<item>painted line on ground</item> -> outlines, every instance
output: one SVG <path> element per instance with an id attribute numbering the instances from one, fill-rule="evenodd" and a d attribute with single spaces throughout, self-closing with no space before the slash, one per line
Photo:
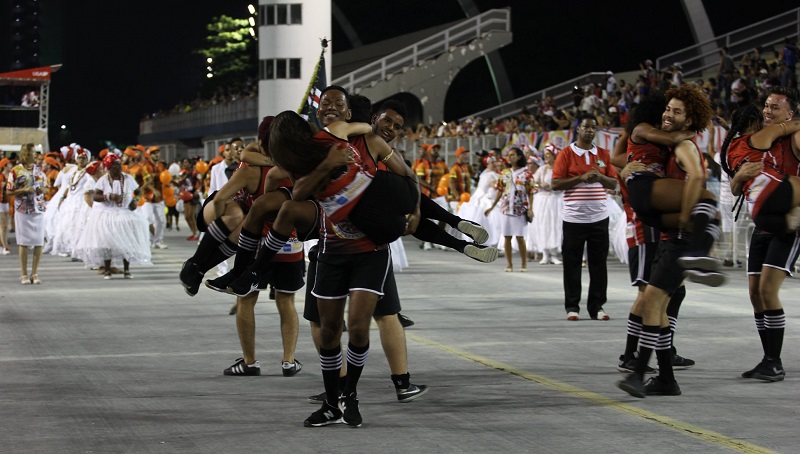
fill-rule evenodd
<path id="1" fill-rule="evenodd" d="M 531 381 L 556 391 L 597 404 L 689 436 L 735 451 L 745 453 L 759 453 L 766 454 L 775 452 L 766 448 L 756 445 L 686 423 L 606 397 L 602 395 L 554 380 L 475 354 L 410 333 L 406 332 L 406 337 L 416 342 L 428 345 L 490 368 Z"/>

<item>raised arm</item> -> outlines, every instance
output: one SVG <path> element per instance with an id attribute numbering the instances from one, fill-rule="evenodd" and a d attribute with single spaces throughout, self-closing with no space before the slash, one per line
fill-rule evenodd
<path id="1" fill-rule="evenodd" d="M 336 121 L 327 126 L 328 131 L 335 136 L 341 138 L 346 138 L 358 135 L 362 135 L 370 133 L 372 131 L 372 127 L 368 123 L 354 122 L 350 123 L 343 121 Z"/>
<path id="2" fill-rule="evenodd" d="M 800 119 L 794 119 L 796 120 L 787 121 L 767 126 L 750 136 L 749 141 L 750 145 L 756 149 L 765 150 L 770 148 L 775 140 L 781 137 L 793 134 L 796 132 L 800 131 Z"/>
<path id="3" fill-rule="evenodd" d="M 699 152 L 692 141 L 687 140 L 680 143 L 674 150 L 677 162 L 687 174 L 687 180 L 684 186 L 681 202 L 681 211 L 679 217 L 679 223 L 681 227 L 686 227 L 689 223 L 692 208 L 698 203 L 702 194 L 705 181 L 705 176 Z"/>
<path id="4" fill-rule="evenodd" d="M 669 132 L 663 131 L 648 123 L 639 123 L 633 130 L 631 135 L 633 142 L 638 143 L 647 142 L 665 146 L 676 146 L 685 140 L 693 138 L 696 134 L 692 131 L 685 130 Z"/>

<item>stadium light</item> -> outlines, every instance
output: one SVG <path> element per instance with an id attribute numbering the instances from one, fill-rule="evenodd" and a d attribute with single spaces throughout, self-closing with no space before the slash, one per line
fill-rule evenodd
<path id="1" fill-rule="evenodd" d="M 257 37 L 256 36 L 256 35 L 255 31 L 253 27 L 250 27 L 249 30 L 250 33 L 253 38 Z"/>
<path id="2" fill-rule="evenodd" d="M 209 78 L 209 79 L 213 77 L 213 73 L 207 73 L 207 78 Z"/>
<path id="3" fill-rule="evenodd" d="M 251 15 L 254 15 L 256 12 L 256 10 L 253 4 L 249 4 L 248 6 L 248 10 Z"/>
<path id="4" fill-rule="evenodd" d="M 213 62 L 213 59 L 210 57 L 207 58 L 207 63 L 210 64 Z"/>
<path id="5" fill-rule="evenodd" d="M 251 27 L 255 27 L 255 20 L 253 16 L 250 16 L 249 18 L 249 22 Z"/>

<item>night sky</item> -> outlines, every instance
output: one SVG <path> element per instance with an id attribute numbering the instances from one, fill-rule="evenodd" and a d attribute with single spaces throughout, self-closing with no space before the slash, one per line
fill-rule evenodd
<path id="1" fill-rule="evenodd" d="M 63 63 L 63 68 L 52 77 L 50 121 L 51 149 L 75 141 L 96 150 L 105 139 L 119 145 L 136 142 L 139 121 L 145 113 L 170 109 L 182 99 L 192 99 L 205 75 L 204 60 L 191 52 L 202 47 L 206 24 L 215 16 L 247 17 L 247 0 L 197 0 L 190 2 L 140 0 L 135 2 L 118 0 L 94 1 L 42 0 L 42 65 Z M 494 7 L 512 6 L 514 43 L 500 50 L 515 96 L 521 96 L 586 72 L 612 70 L 619 72 L 637 69 L 638 61 L 659 56 L 692 44 L 692 37 L 679 1 L 660 2 L 656 10 L 651 2 L 624 0 L 612 2 L 543 2 L 527 0 L 475 0 L 481 11 Z M 339 0 L 335 2 L 348 17 L 363 43 L 367 44 L 465 17 L 457 0 L 423 1 L 417 0 L 389 3 L 376 2 L 367 9 L 363 1 Z M 454 80 L 445 106 L 448 120 L 496 105 L 489 73 L 483 61 L 472 62 Z M 797 7 L 797 0 L 774 0 L 759 4 L 759 11 L 732 10 L 727 0 L 705 0 L 705 5 L 717 35 Z M 333 38 L 335 50 L 346 50 L 352 46 L 334 21 Z M 6 55 L 0 55 L 0 71 L 8 71 Z M 61 136 L 57 129 L 60 124 L 68 125 L 69 136 Z M 16 0 L 2 0 L 3 7 Z"/>

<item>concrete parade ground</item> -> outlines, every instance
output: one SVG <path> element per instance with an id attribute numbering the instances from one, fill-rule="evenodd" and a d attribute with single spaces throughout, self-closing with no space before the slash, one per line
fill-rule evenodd
<path id="1" fill-rule="evenodd" d="M 322 377 L 307 323 L 302 317 L 296 356 L 305 366 L 296 377 L 282 377 L 279 321 L 274 303 L 263 293 L 256 308 L 256 346 L 262 377 L 229 377 L 221 373 L 241 355 L 234 317 L 227 315 L 234 298 L 202 288 L 195 298 L 187 297 L 177 278 L 182 263 L 196 248 L 183 231 L 167 233 L 168 250 L 153 250 L 153 267 L 131 267 L 134 280 L 106 279 L 69 258 L 44 256 L 40 269 L 41 285 L 20 285 L 18 251 L 0 258 L 0 453 L 218 453 L 222 452 L 361 453 L 622 453 L 800 452 L 800 376 L 798 278 L 786 279 L 781 294 L 788 318 L 782 359 L 788 376 L 777 384 L 739 378 L 742 371 L 752 368 L 762 356 L 750 306 L 744 268 L 726 268 L 730 281 L 719 289 L 690 284 L 681 312 L 675 344 L 680 354 L 698 362 L 694 368 L 676 372 L 682 396 L 635 399 L 617 388 L 617 359 L 624 349 L 627 315 L 635 295 L 625 265 L 609 258 L 608 321 L 589 320 L 584 305 L 589 272 L 583 271 L 584 299 L 580 322 L 565 320 L 561 266 L 529 263 L 527 273 L 504 273 L 505 259 L 485 265 L 453 252 L 420 249 L 415 238 L 404 239 L 410 267 L 396 275 L 404 313 L 417 323 L 406 331 L 412 383 L 430 385 L 428 393 L 411 403 L 398 404 L 374 323 L 370 355 L 358 389 L 363 427 L 332 426 L 304 429 L 302 421 L 318 408 L 305 398 L 322 391 Z M 303 314 L 303 291 L 296 298 L 298 313 Z"/>

